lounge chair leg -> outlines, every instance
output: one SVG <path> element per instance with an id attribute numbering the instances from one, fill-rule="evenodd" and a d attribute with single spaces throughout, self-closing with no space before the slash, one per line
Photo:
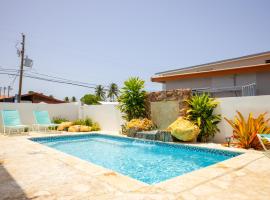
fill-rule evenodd
<path id="1" fill-rule="evenodd" d="M 268 151 L 263 142 L 260 136 L 259 135 L 258 133 L 257 136 L 259 140 L 260 143 L 265 151 Z"/>

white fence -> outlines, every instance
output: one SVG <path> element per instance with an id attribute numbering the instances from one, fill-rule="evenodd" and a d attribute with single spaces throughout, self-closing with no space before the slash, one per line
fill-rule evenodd
<path id="1" fill-rule="evenodd" d="M 77 103 L 50 104 L 46 104 L 20 103 L 21 104 L 15 103 L 0 103 L 0 110 L 13 110 L 15 109 L 19 111 L 21 120 L 23 124 L 28 125 L 34 124 L 35 120 L 33 114 L 33 110 L 47 110 L 51 118 L 57 117 L 61 117 L 65 118 L 69 120 L 75 120 L 81 118 L 89 117 L 100 124 L 102 130 L 113 131 L 118 131 L 121 129 L 122 119 L 120 111 L 116 107 L 117 103 L 112 104 L 96 105 L 92 105 L 88 106 L 88 105 L 81 106 Z M 0 127 L 2 127 L 2 117 L 0 113 Z"/>
<path id="2" fill-rule="evenodd" d="M 35 120 L 33 115 L 33 111 L 36 110 L 46 110 L 48 111 L 51 118 L 56 117 L 63 117 L 67 119 L 72 120 L 78 119 L 79 116 L 78 111 L 78 104 L 74 103 L 54 104 L 45 104 L 41 103 L 37 104 L 29 103 L 0 103 L 0 110 L 11 110 L 15 109 L 19 111 L 21 120 L 23 124 L 28 125 L 35 123 Z M 2 126 L 2 114 L 0 117 L 0 123 Z"/>
<path id="3" fill-rule="evenodd" d="M 80 107 L 80 118 L 90 117 L 92 120 L 98 122 L 100 125 L 102 130 L 111 131 L 117 131 L 121 130 L 121 126 L 123 123 L 122 115 L 120 111 L 117 107 L 118 103 L 113 103 L 115 104 L 92 105 L 85 105 Z"/>
<path id="4" fill-rule="evenodd" d="M 269 114 L 266 116 L 270 117 L 270 95 L 266 95 L 264 96 L 257 96 L 237 97 L 233 97 L 221 98 L 217 99 L 220 103 L 215 111 L 217 113 L 221 114 L 222 116 L 222 121 L 219 123 L 220 133 L 216 134 L 215 138 L 214 139 L 215 142 L 224 142 L 225 137 L 233 135 L 232 134 L 232 129 L 228 123 L 224 120 L 224 116 L 225 117 L 229 119 L 233 119 L 236 114 L 237 109 L 239 111 L 247 118 L 248 114 L 251 112 L 256 116 L 257 116 L 262 113 L 266 112 Z"/>
<path id="5" fill-rule="evenodd" d="M 76 120 L 74 119 L 89 117 L 100 124 L 102 130 L 107 131 L 119 131 L 123 122 L 120 111 L 117 108 L 117 103 L 112 104 L 96 105 L 87 105 L 81 106 L 75 103 L 57 104 L 41 104 L 23 103 L 19 104 L 13 103 L 0 103 L 0 110 L 7 109 L 15 109 L 19 110 L 21 118 L 23 124 L 30 125 L 34 123 L 33 110 L 47 110 L 52 118 L 55 117 L 62 117 L 66 118 L 70 120 Z M 218 132 L 213 140 L 215 142 L 224 142 L 226 136 L 232 136 L 232 130 L 228 123 L 224 120 L 224 116 L 230 119 L 233 119 L 236 113 L 236 110 L 240 111 L 246 118 L 251 111 L 255 116 L 261 113 L 268 112 L 270 115 L 270 95 L 266 96 L 258 96 L 236 97 L 219 98 L 217 99 L 220 103 L 215 111 L 217 113 L 222 114 L 222 120 L 219 124 L 220 132 L 219 134 Z M 2 123 L 2 119 L 0 114 L 0 126 Z"/>

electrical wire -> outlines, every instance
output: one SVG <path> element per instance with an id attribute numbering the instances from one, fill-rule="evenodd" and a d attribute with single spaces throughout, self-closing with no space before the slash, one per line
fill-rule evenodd
<path id="1" fill-rule="evenodd" d="M 30 71 L 27 73 L 38 75 L 47 77 L 52 78 L 53 78 L 65 81 L 72 82 L 80 84 L 85 84 L 95 86 L 97 86 L 97 84 L 86 83 L 78 81 L 70 80 L 71 79 L 66 79 L 61 77 L 53 76 L 45 74 L 34 72 Z"/>
<path id="2" fill-rule="evenodd" d="M 93 89 L 95 89 L 95 86 L 86 85 L 88 84 L 87 83 L 83 84 L 84 83 L 79 83 L 67 81 L 53 79 L 45 78 L 37 76 L 30 75 L 28 74 L 24 74 L 24 77 L 31 78 L 33 79 L 46 81 L 51 82 L 60 83 L 70 85 L 83 87 Z M 0 74 L 9 75 L 17 75 L 17 74 L 13 72 L 3 71 L 1 73 L 1 69 L 0 72 Z"/>

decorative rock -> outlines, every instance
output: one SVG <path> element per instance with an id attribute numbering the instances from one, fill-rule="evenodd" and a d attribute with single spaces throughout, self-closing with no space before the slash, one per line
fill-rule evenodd
<path id="1" fill-rule="evenodd" d="M 188 108 L 188 106 L 186 102 L 185 101 L 191 97 L 191 90 L 189 89 L 176 89 L 172 90 L 162 91 L 147 93 L 146 98 L 146 106 L 147 114 L 148 118 L 151 118 L 151 102 L 168 101 L 178 101 L 179 103 L 179 116 L 184 116 L 186 115 L 186 111 Z"/>
<path id="2" fill-rule="evenodd" d="M 145 139 L 152 140 L 156 140 L 166 142 L 172 142 L 173 140 L 172 136 L 171 136 L 170 132 L 166 131 L 158 130 L 154 130 L 156 131 L 145 131 L 137 132 L 135 137 Z"/>
<path id="3" fill-rule="evenodd" d="M 171 133 L 168 131 L 157 131 L 156 136 L 156 140 L 157 140 L 165 142 L 173 142 L 173 139 Z"/>
<path id="4" fill-rule="evenodd" d="M 90 126 L 86 126 L 82 125 L 80 127 L 80 132 L 87 132 L 91 131 L 91 127 Z"/>
<path id="5" fill-rule="evenodd" d="M 136 133 L 136 137 L 139 138 L 151 140 L 156 140 L 156 132 L 158 131 L 141 131 L 143 132 L 138 132 Z"/>
<path id="6" fill-rule="evenodd" d="M 184 141 L 192 141 L 196 140 L 197 137 L 200 131 L 199 127 L 194 124 L 193 123 L 189 121 L 184 119 L 183 117 L 180 117 L 168 127 L 168 130 L 171 131 L 171 134 L 178 139 Z"/>
<path id="7" fill-rule="evenodd" d="M 76 125 L 72 126 L 68 128 L 68 132 L 80 132 L 80 125 Z"/>
<path id="8" fill-rule="evenodd" d="M 58 131 L 63 131 L 67 129 L 74 124 L 72 123 L 74 122 L 62 122 L 57 128 Z"/>

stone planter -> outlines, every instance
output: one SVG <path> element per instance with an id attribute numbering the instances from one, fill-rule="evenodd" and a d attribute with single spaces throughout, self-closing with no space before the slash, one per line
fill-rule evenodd
<path id="1" fill-rule="evenodd" d="M 128 129 L 127 132 L 127 136 L 130 137 L 136 137 L 136 134 L 138 130 L 136 129 Z"/>
<path id="2" fill-rule="evenodd" d="M 166 142 L 173 142 L 173 139 L 170 133 L 171 132 L 159 130 L 155 130 L 153 131 L 141 131 L 137 132 L 135 137 L 145 139 L 152 140 L 156 140 Z"/>

